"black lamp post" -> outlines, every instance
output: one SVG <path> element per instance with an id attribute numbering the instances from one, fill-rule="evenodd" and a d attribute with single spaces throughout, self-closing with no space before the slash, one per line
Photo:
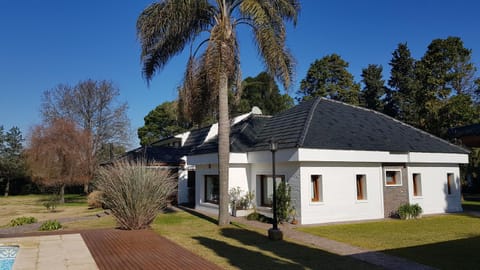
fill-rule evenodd
<path id="1" fill-rule="evenodd" d="M 273 197 L 272 207 L 273 215 L 273 220 L 272 224 L 273 226 L 272 228 L 268 230 L 268 235 L 270 239 L 275 240 L 279 240 L 283 239 L 283 234 L 278 228 L 277 210 L 277 206 L 276 189 L 277 189 L 276 184 L 275 160 L 275 152 L 276 152 L 278 148 L 278 144 L 273 137 L 270 141 L 270 150 L 272 153 L 272 163 Z"/>

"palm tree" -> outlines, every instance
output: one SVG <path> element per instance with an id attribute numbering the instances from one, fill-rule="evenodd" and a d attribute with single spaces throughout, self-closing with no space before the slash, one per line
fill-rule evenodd
<path id="1" fill-rule="evenodd" d="M 251 27 L 258 50 L 264 61 L 267 71 L 281 81 L 286 89 L 290 85 L 293 67 L 293 60 L 285 45 L 286 36 L 285 21 L 292 21 L 295 25 L 300 6 L 298 0 L 165 0 L 150 5 L 140 15 L 137 22 L 137 33 L 142 47 L 141 58 L 143 65 L 143 73 L 148 83 L 155 73 L 161 70 L 172 57 L 183 51 L 186 45 L 190 44 L 190 58 L 187 64 L 183 85 L 180 89 L 179 94 L 185 112 L 191 116 L 197 115 L 195 108 L 204 107 L 207 103 L 218 102 L 218 142 L 220 199 L 218 225 L 223 226 L 229 224 L 228 202 L 229 135 L 230 131 L 228 105 L 229 90 L 239 89 L 240 76 L 239 61 L 239 50 L 236 32 L 237 26 L 244 25 Z M 193 41 L 203 38 L 197 47 L 193 50 Z M 206 47 L 198 57 L 197 53 L 200 47 Z"/>

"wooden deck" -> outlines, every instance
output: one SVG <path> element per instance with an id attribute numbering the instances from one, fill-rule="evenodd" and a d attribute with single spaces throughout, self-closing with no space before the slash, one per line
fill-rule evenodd
<path id="1" fill-rule="evenodd" d="M 206 260 L 150 230 L 128 231 L 108 229 L 109 230 L 93 230 L 80 232 L 83 238 L 100 270 L 115 269 L 188 269 L 221 269 L 216 265 Z"/>

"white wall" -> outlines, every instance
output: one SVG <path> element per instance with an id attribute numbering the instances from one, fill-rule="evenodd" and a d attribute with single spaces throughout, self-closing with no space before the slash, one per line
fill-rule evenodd
<path id="1" fill-rule="evenodd" d="M 301 190 L 302 191 L 300 220 L 301 224 L 309 224 L 330 222 L 356 220 L 372 219 L 383 218 L 383 198 L 382 175 L 381 164 L 365 163 L 338 163 L 304 162 L 300 168 Z M 311 175 L 322 175 L 323 189 L 323 202 L 311 202 L 311 181 Z M 367 200 L 363 201 L 357 201 L 356 184 L 356 174 L 365 174 L 367 183 Z"/>
<path id="2" fill-rule="evenodd" d="M 217 213 L 218 209 L 218 205 L 211 203 L 205 201 L 205 191 L 204 187 L 205 175 L 218 175 L 218 168 L 216 164 L 211 165 L 196 165 L 196 181 L 195 186 L 196 190 L 196 208 L 206 211 L 213 212 Z M 239 164 L 241 165 L 230 165 L 229 172 L 229 184 L 228 191 L 232 188 L 240 187 L 244 193 L 242 195 L 249 191 L 249 183 L 248 179 L 249 171 L 249 165 Z"/>
<path id="3" fill-rule="evenodd" d="M 461 211 L 459 169 L 458 165 L 446 162 L 451 158 L 453 163 L 459 162 L 463 163 L 468 156 L 461 154 L 433 154 L 429 156 L 421 153 L 414 153 L 394 154 L 386 152 L 352 151 L 344 151 L 305 149 L 285 149 L 277 152 L 276 175 L 283 175 L 292 188 L 292 200 L 297 212 L 297 217 L 302 224 L 306 224 L 384 218 L 382 162 L 403 162 L 407 163 L 409 196 L 410 203 L 419 203 L 426 214 Z M 230 165 L 229 189 L 239 186 L 244 191 L 255 191 L 257 206 L 260 199 L 258 175 L 272 175 L 271 155 L 270 151 L 247 152 L 247 160 L 245 154 L 234 155 L 234 159 L 238 163 Z M 210 174 L 214 175 L 218 174 L 216 153 L 189 157 L 189 161 L 196 165 L 196 207 L 203 210 L 217 212 L 219 206 L 204 202 L 204 176 Z M 323 202 L 311 202 L 310 195 L 311 175 L 322 175 L 323 187 Z M 356 201 L 356 174 L 365 174 L 367 178 L 367 201 Z M 412 173 L 420 173 L 422 180 L 422 197 L 413 197 Z M 446 194 L 447 173 L 453 173 L 455 177 L 455 187 L 451 196 Z M 423 160 L 422 163 L 412 163 L 412 160 Z M 360 160 L 369 160 L 364 163 Z"/>
<path id="4" fill-rule="evenodd" d="M 409 192 L 410 203 L 417 203 L 422 207 L 424 214 L 431 214 L 462 211 L 461 202 L 461 194 L 459 169 L 458 165 L 431 164 L 427 165 L 423 164 L 409 164 L 407 168 L 408 170 Z M 422 196 L 416 197 L 413 196 L 413 173 L 421 173 Z M 452 194 L 448 196 L 447 187 L 447 173 L 454 173 L 454 186 L 452 190 Z"/>
<path id="5" fill-rule="evenodd" d="M 299 187 L 296 186 L 296 181 L 291 181 L 298 172 L 298 162 L 280 162 L 276 164 L 276 176 L 284 176 L 287 183 L 291 185 L 292 189 L 292 202 L 294 205 L 299 201 L 300 195 Z M 256 205 L 260 205 L 260 191 L 259 176 L 264 175 L 272 175 L 272 163 L 253 163 L 251 165 L 249 182 L 250 184 L 251 190 L 255 192 L 255 199 Z"/>
<path id="6" fill-rule="evenodd" d="M 186 203 L 188 203 L 188 171 L 184 169 L 179 169 L 178 172 L 178 187 L 177 191 L 178 191 L 177 199 L 179 204 Z"/>

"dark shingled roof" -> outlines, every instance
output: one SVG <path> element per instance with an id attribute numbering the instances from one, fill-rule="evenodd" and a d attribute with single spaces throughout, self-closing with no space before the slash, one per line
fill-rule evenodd
<path id="1" fill-rule="evenodd" d="M 293 148 L 307 148 L 341 150 L 354 150 L 406 152 L 447 153 L 468 153 L 467 150 L 380 113 L 363 108 L 323 98 L 316 98 L 300 104 L 288 110 L 271 117 L 253 115 L 233 126 L 231 130 L 231 152 L 240 152 L 269 150 L 269 140 L 274 137 L 280 149 Z M 217 152 L 217 139 L 215 138 L 193 150 L 193 154 Z"/>
<path id="2" fill-rule="evenodd" d="M 184 162 L 180 159 L 188 153 L 187 149 L 183 148 L 179 148 L 163 146 L 146 146 L 137 148 L 128 152 L 120 158 L 125 158 L 128 160 L 136 161 L 145 160 L 149 164 L 155 164 L 159 163 L 168 165 L 176 166 Z"/>
<path id="3" fill-rule="evenodd" d="M 124 154 L 121 158 L 125 158 L 129 160 L 146 160 L 148 164 L 157 163 L 161 163 L 175 166 L 183 163 L 182 157 L 187 155 L 197 146 L 202 144 L 207 136 L 210 129 L 210 125 L 209 127 L 202 128 L 190 131 L 190 132 L 183 146 L 181 147 L 173 147 L 164 145 L 160 145 L 162 141 L 167 141 L 175 138 L 174 136 L 168 137 L 153 143 L 152 145 L 137 148 L 128 152 Z"/>
<path id="4" fill-rule="evenodd" d="M 448 130 L 448 135 L 452 138 L 458 138 L 466 136 L 480 136 L 480 124 L 473 124 L 471 125 L 454 128 Z"/>

